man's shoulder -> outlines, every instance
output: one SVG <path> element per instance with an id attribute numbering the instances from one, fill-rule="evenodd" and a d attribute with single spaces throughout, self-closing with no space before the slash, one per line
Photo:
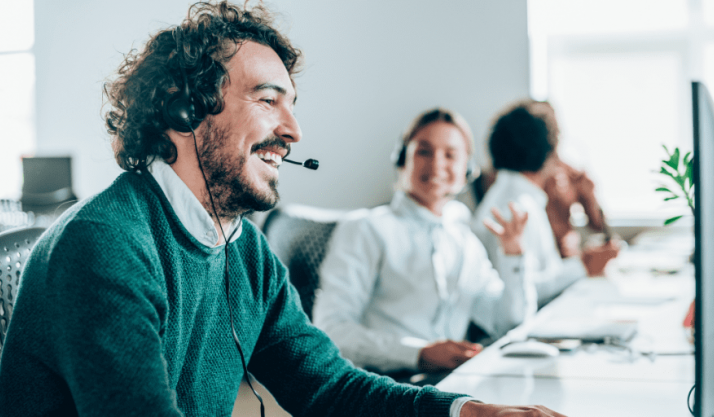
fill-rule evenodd
<path id="1" fill-rule="evenodd" d="M 50 226 L 46 235 L 53 237 L 56 242 L 61 237 L 81 240 L 87 243 L 95 241 L 114 241 L 119 235 L 136 236 L 145 235 L 151 223 L 152 211 L 157 211 L 160 204 L 157 197 L 138 173 L 122 173 L 108 188 L 97 194 L 79 202 L 65 212 Z"/>

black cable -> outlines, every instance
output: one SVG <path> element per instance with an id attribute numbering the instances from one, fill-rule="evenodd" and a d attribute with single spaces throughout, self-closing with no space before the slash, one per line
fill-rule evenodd
<path id="1" fill-rule="evenodd" d="M 693 417 L 695 414 L 694 410 L 691 404 L 691 399 L 690 401 L 691 396 L 695 389 L 696 385 L 693 385 L 688 394 L 687 399 L 687 405 L 689 410 Z"/>
<path id="2" fill-rule="evenodd" d="M 244 355 L 237 333 L 234 326 L 233 318 L 233 314 L 230 296 L 229 262 L 228 245 L 229 241 L 242 226 L 243 215 L 241 214 L 239 219 L 238 226 L 233 231 L 227 240 L 219 217 L 216 208 L 205 173 L 200 160 L 195 131 L 189 126 L 193 135 L 194 146 L 200 170 L 204 180 L 213 212 L 224 240 L 225 248 L 225 256 L 226 260 L 224 274 L 225 280 L 226 298 L 229 310 L 229 316 L 231 329 L 234 341 L 237 347 L 241 360 L 244 371 L 245 378 L 251 390 L 260 403 L 260 409 L 261 417 L 265 417 L 264 404 L 262 398 L 252 385 Z"/>

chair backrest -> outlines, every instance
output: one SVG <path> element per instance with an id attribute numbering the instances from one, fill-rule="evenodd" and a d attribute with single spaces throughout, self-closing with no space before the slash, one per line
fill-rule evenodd
<path id="1" fill-rule="evenodd" d="M 23 169 L 23 182 L 21 200 L 24 206 L 35 206 L 56 205 L 68 201 L 76 199 L 72 187 L 71 157 L 25 157 L 22 159 Z"/>
<path id="2" fill-rule="evenodd" d="M 0 234 L 0 351 L 1 351 L 11 316 L 19 285 L 22 270 L 29 256 L 31 250 L 40 235 L 44 232 L 45 228 L 25 228 L 23 229 L 10 230 Z"/>
<path id="3" fill-rule="evenodd" d="M 289 205 L 272 210 L 264 222 L 263 230 L 273 251 L 288 268 L 291 282 L 297 289 L 301 299 L 302 306 L 308 317 L 312 318 L 312 309 L 316 291 L 319 286 L 318 270 L 325 254 L 327 244 L 338 221 L 346 215 L 347 211 L 323 209 L 300 205 Z"/>

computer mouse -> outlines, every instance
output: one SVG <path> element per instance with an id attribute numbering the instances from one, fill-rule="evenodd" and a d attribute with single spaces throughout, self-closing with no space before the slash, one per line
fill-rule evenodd
<path id="1" fill-rule="evenodd" d="M 503 356 L 510 357 L 554 357 L 559 355 L 559 351 L 558 348 L 546 343 L 533 340 L 528 340 L 526 341 L 512 342 L 501 347 L 501 352 Z"/>

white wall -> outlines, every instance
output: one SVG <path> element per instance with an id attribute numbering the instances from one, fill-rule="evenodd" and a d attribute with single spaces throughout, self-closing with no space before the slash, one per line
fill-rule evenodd
<path id="1" fill-rule="evenodd" d="M 388 157 L 400 133 L 417 113 L 439 104 L 464 114 L 479 140 L 483 138 L 491 115 L 506 103 L 528 95 L 528 47 L 525 0 L 468 0 L 435 2 L 422 0 L 362 0 L 358 1 L 298 0 L 277 0 L 268 4 L 282 15 L 283 26 L 295 44 L 304 51 L 306 66 L 297 79 L 299 97 L 296 112 L 304 133 L 304 141 L 292 148 L 295 159 L 319 158 L 321 169 L 315 172 L 292 166 L 282 167 L 280 191 L 284 203 L 294 202 L 333 208 L 354 208 L 379 204 L 390 200 L 395 174 Z M 101 116 L 101 83 L 116 69 L 124 52 L 141 45 L 153 31 L 176 23 L 184 16 L 189 2 L 182 0 L 71 1 L 36 0 L 37 111 L 38 154 L 71 154 L 75 159 L 74 173 L 77 194 L 82 198 L 102 190 L 120 171 L 114 162 Z"/>

